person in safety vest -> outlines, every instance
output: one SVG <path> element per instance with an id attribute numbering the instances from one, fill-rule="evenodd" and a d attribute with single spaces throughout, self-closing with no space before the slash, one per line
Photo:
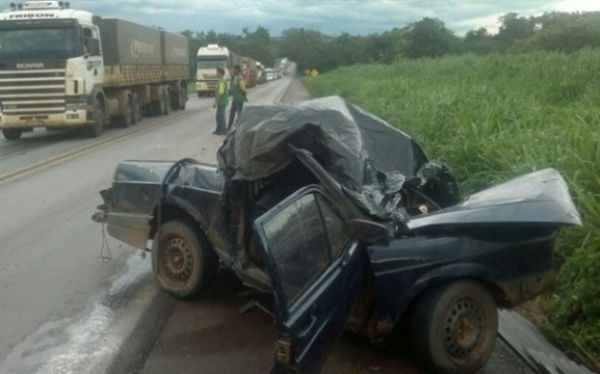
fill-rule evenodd
<path id="1" fill-rule="evenodd" d="M 233 69 L 233 75 L 231 79 L 230 90 L 230 96 L 232 96 L 232 104 L 230 109 L 230 113 L 228 125 L 228 129 L 231 129 L 237 114 L 238 118 L 243 108 L 243 104 L 247 101 L 247 95 L 246 84 L 244 79 L 241 75 L 241 68 L 239 65 L 235 65 Z"/>
<path id="2" fill-rule="evenodd" d="M 215 99 L 213 104 L 213 108 L 217 108 L 216 115 L 216 128 L 213 134 L 222 135 L 226 134 L 226 126 L 225 111 L 228 104 L 228 83 L 224 76 L 225 72 L 223 68 L 219 67 L 217 69 L 217 73 L 219 80 L 216 86 L 215 91 Z"/>

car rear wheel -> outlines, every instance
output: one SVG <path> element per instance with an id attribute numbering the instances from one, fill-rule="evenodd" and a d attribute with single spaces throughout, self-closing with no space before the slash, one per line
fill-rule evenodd
<path id="1" fill-rule="evenodd" d="M 205 290 L 213 282 L 218 270 L 218 259 L 207 240 L 191 222 L 183 221 L 168 221 L 161 226 L 152 250 L 152 260 L 154 276 L 161 289 L 179 298 L 189 298 Z"/>
<path id="2" fill-rule="evenodd" d="M 485 364 L 493 350 L 495 342 L 498 324 L 498 316 L 495 301 L 487 290 L 480 284 L 473 281 L 463 280 L 433 289 L 427 292 L 418 300 L 411 317 L 410 330 L 412 345 L 420 359 L 435 370 L 442 373 L 474 373 Z"/>

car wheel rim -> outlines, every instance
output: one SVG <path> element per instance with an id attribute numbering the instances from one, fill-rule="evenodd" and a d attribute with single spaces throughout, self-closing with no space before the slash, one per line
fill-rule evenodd
<path id="1" fill-rule="evenodd" d="M 454 358 L 461 359 L 468 355 L 478 346 L 481 341 L 484 323 L 482 308 L 475 300 L 468 298 L 463 298 L 454 304 L 447 315 L 445 322 L 444 329 L 445 348 L 449 355 Z"/>
<path id="2" fill-rule="evenodd" d="M 173 281 L 179 281 L 177 282 L 186 281 L 190 276 L 193 269 L 193 261 L 191 249 L 187 243 L 187 242 L 180 238 L 172 238 L 167 244 L 164 253 L 164 263 L 167 277 Z"/>

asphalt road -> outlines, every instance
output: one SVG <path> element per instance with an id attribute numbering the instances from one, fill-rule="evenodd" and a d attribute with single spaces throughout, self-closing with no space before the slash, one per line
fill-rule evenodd
<path id="1" fill-rule="evenodd" d="M 0 141 L 0 373 L 76 373 L 104 371 L 133 329 L 139 315 L 143 314 L 158 292 L 150 279 L 150 259 L 141 257 L 132 248 L 109 239 L 103 254 L 106 261 L 101 260 L 102 231 L 100 225 L 91 221 L 90 216 L 100 202 L 98 191 L 109 186 L 116 163 L 125 159 L 145 159 L 174 160 L 191 156 L 206 161 L 212 161 L 222 138 L 211 134 L 214 128 L 214 111 L 211 107 L 212 99 L 191 96 L 187 110 L 174 112 L 164 117 L 151 117 L 128 129 L 115 129 L 107 131 L 98 139 L 87 139 L 79 134 L 38 130 L 15 142 Z M 288 78 L 254 88 L 249 95 L 250 103 L 269 103 L 279 99 L 290 82 Z"/>

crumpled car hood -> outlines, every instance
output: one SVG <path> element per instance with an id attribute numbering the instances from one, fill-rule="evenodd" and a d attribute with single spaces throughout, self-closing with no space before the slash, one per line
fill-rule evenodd
<path id="1" fill-rule="evenodd" d="M 558 171 L 548 168 L 521 176 L 514 179 L 469 196 L 462 203 L 447 209 L 424 216 L 414 218 L 407 222 L 406 226 L 410 230 L 441 225 L 465 225 L 493 223 L 530 223 L 566 225 L 581 225 L 581 218 L 570 197 L 567 185 Z"/>

